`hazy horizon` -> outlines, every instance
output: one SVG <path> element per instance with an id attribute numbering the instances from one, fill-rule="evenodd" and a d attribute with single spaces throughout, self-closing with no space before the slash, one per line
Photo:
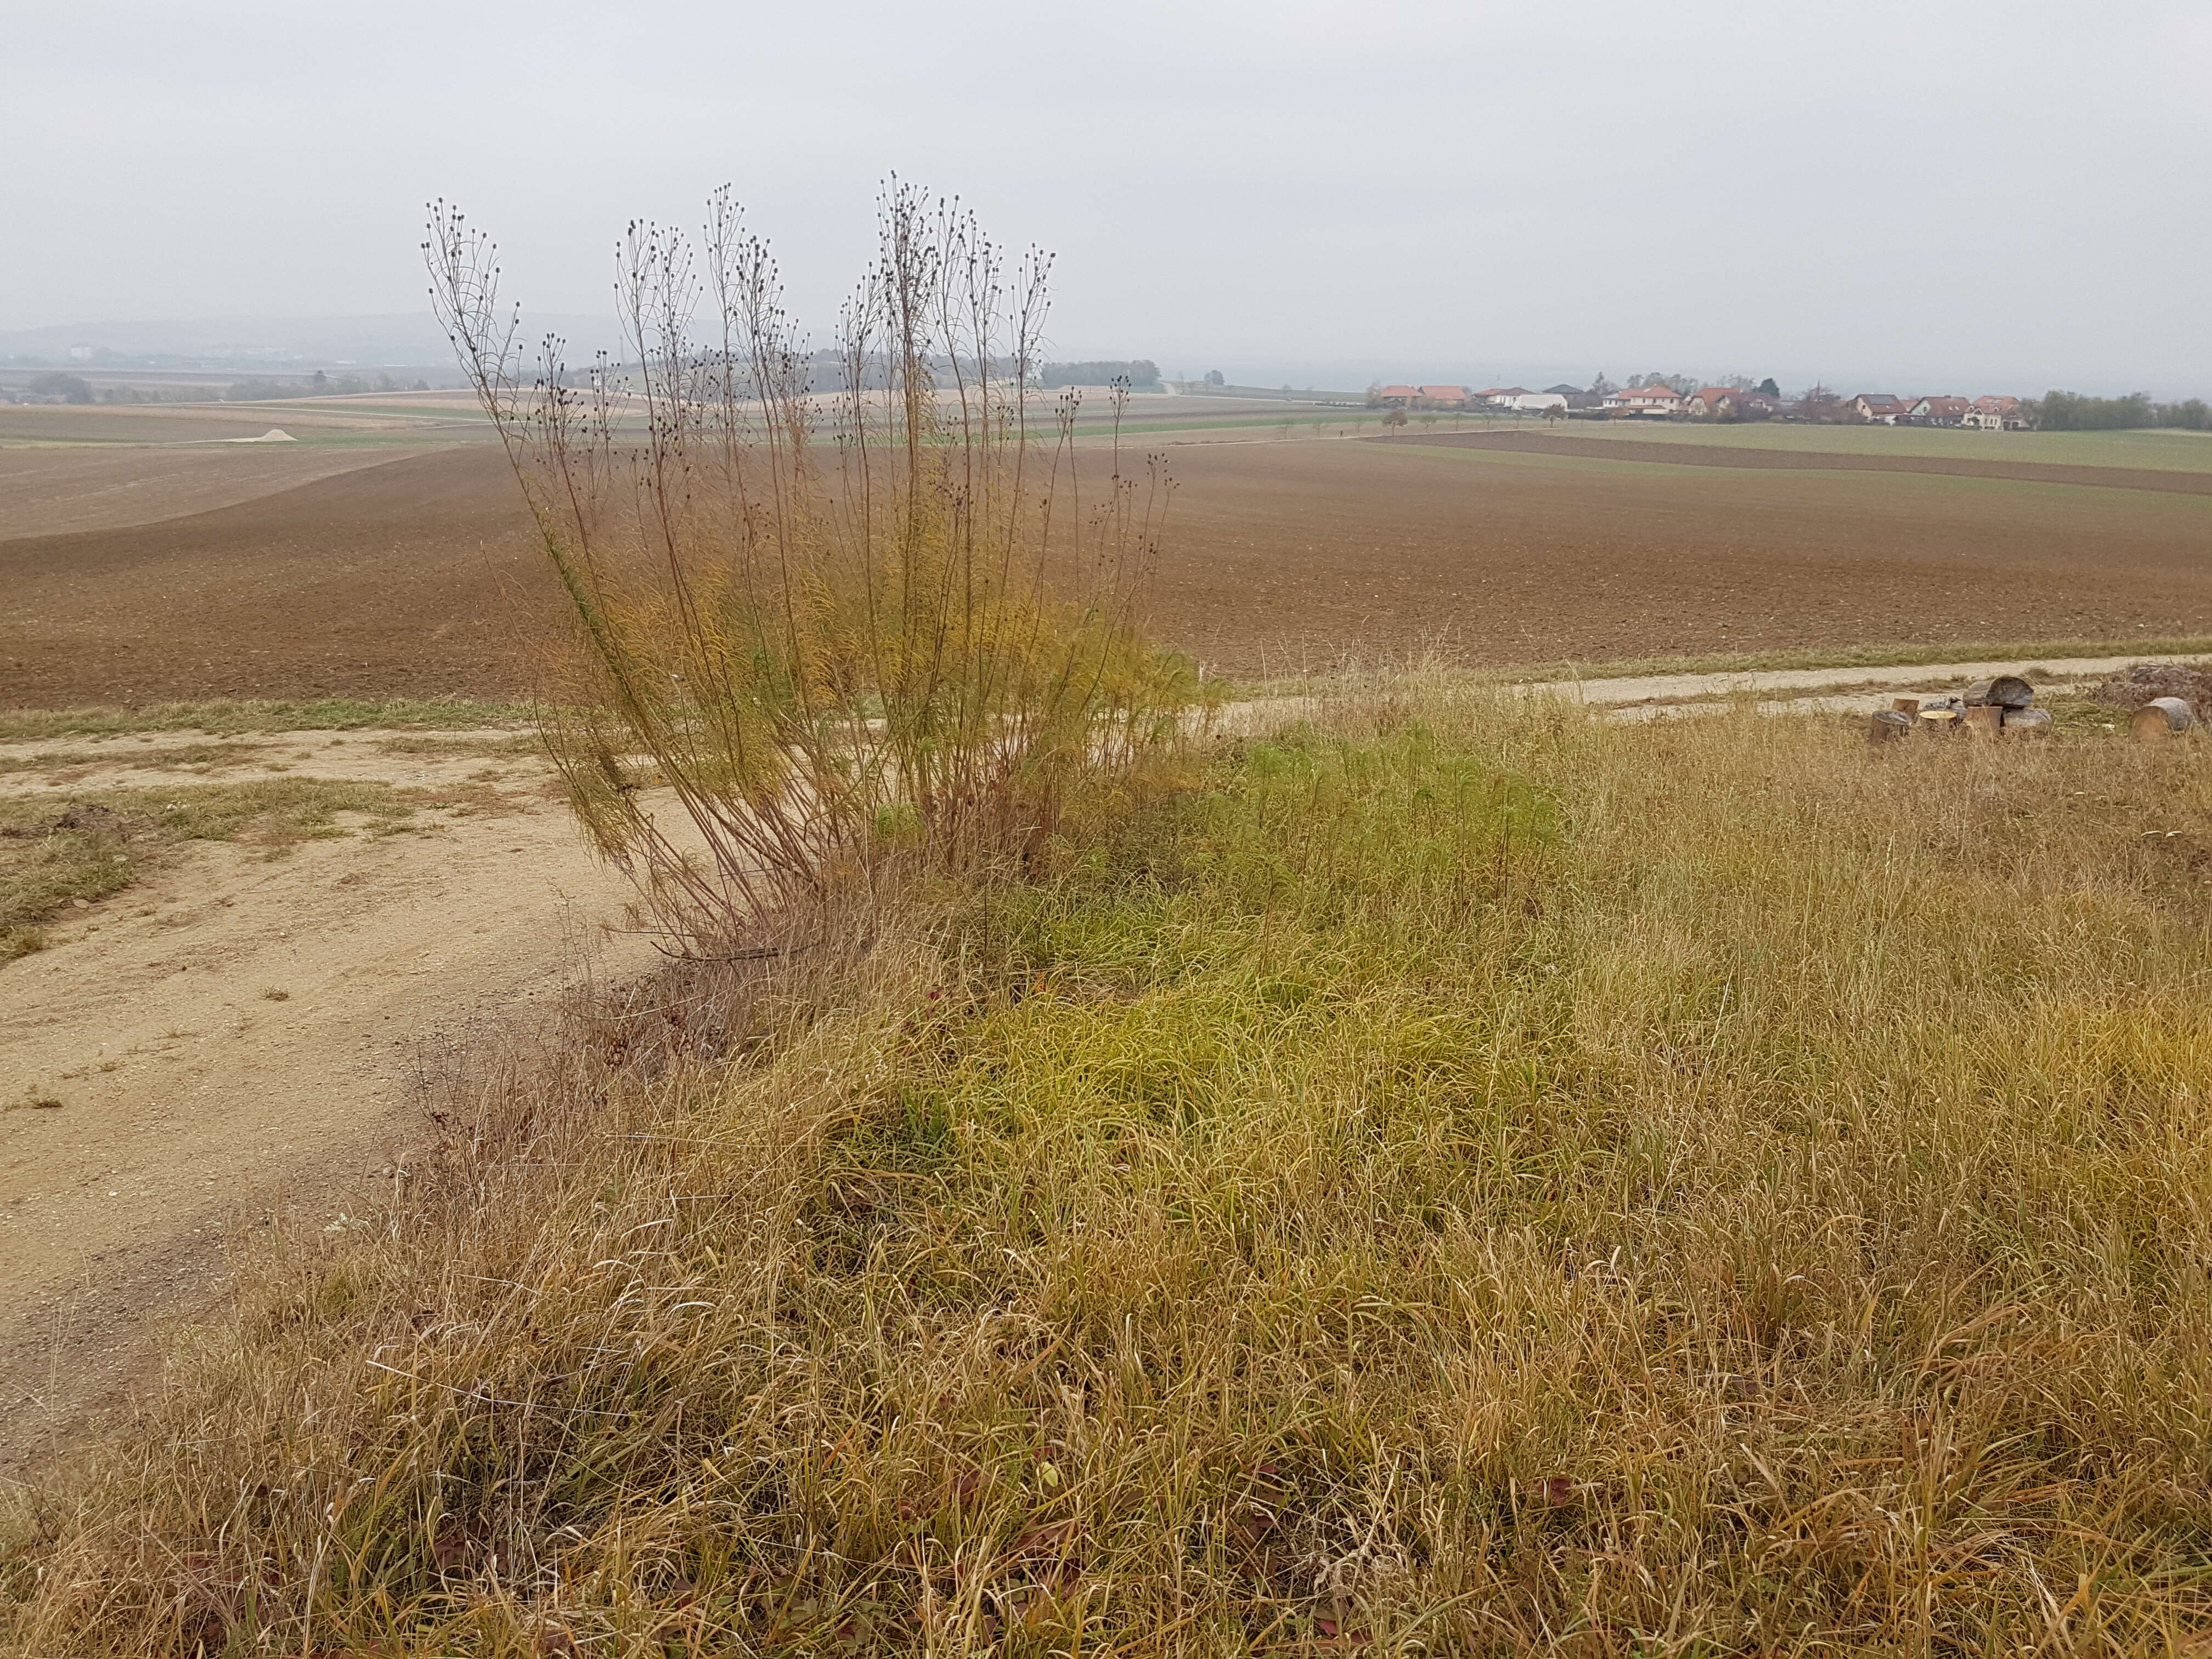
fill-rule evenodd
<path id="1" fill-rule="evenodd" d="M 1892 389 L 2206 392 L 2212 349 L 2195 324 L 2212 237 L 2181 205 L 2211 157 L 2212 13 L 2171 0 L 2096 13 L 2056 4 L 1865 5 L 1821 18 L 1700 0 L 1676 5 L 1133 5 L 1107 15 L 1041 14 L 996 0 L 922 14 L 862 0 L 828 26 L 806 11 L 737 10 L 673 0 L 623 11 L 575 3 L 282 7 L 263 1 L 81 0 L 65 10 L 8 3 L 16 131 L 40 135 L 36 162 L 0 174 L 0 218 L 26 249 L 0 276 L 0 336 L 154 321 L 428 319 L 416 249 L 426 198 L 453 198 L 503 243 L 507 293 L 532 317 L 606 317 L 611 241 L 631 216 L 695 224 L 708 190 L 728 179 L 781 258 L 795 311 L 820 334 L 871 252 L 874 191 L 890 172 L 963 197 L 1002 241 L 1056 250 L 1055 356 L 1149 356 L 1164 371 L 1341 388 L 1376 377 L 1573 380 L 1662 371 Z"/>
<path id="2" fill-rule="evenodd" d="M 1922 374 L 1822 369 L 1802 372 L 1772 366 L 1674 362 L 1586 364 L 1562 360 L 1482 360 L 1437 356 L 1416 359 L 1185 354 L 1173 358 L 1125 343 L 1070 348 L 1055 345 L 1048 361 L 1151 359 L 1170 380 L 1200 380 L 1209 371 L 1220 371 L 1231 386 L 1355 392 L 1372 383 L 1400 381 L 1546 386 L 1562 381 L 1586 386 L 1601 372 L 1616 383 L 1651 373 L 1774 377 L 1791 394 L 1818 380 L 1835 391 L 2004 392 L 2033 397 L 2051 386 L 2016 384 L 2000 374 Z M 422 314 L 356 318 L 133 319 L 66 325 L 31 331 L 0 331 L 0 367 L 13 355 L 36 356 L 51 367 L 67 368 L 66 346 L 88 343 L 138 356 L 171 355 L 219 361 L 223 372 L 303 374 L 316 368 L 453 369 L 452 355 L 426 310 Z M 619 331 L 611 316 L 536 315 L 538 326 L 560 332 L 568 341 L 570 362 L 587 362 L 597 342 L 614 343 Z M 261 342 L 280 340 L 298 350 L 297 359 L 259 360 L 246 356 Z M 2137 385 L 2076 380 L 2067 388 L 2107 395 L 2146 389 Z M 343 337 L 368 324 L 388 329 L 379 343 Z M 2196 395 L 2196 388 L 2151 387 L 2161 398 Z M 213 359 L 212 341 L 224 341 L 236 355 Z M 410 351 L 388 342 L 403 333 L 416 343 Z M 102 373 L 102 363 L 73 365 Z M 330 349 L 313 349 L 319 338 Z"/>

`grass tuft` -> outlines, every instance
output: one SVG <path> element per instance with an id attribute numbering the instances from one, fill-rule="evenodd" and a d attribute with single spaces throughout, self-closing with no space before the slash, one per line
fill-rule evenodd
<path id="1" fill-rule="evenodd" d="M 18 925 L 0 929 L 0 965 L 21 957 L 46 949 L 49 939 L 42 928 Z"/>

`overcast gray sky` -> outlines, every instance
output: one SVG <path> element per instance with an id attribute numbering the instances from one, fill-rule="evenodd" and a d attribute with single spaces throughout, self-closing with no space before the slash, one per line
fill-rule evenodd
<path id="1" fill-rule="evenodd" d="M 1559 372 L 1729 371 L 1932 386 L 2210 392 L 2212 6 L 2203 0 L 1127 0 L 1081 6 L 1022 0 L 0 0 L 7 158 L 0 179 L 0 329 L 115 319 L 399 313 L 418 309 L 421 203 L 443 193 L 501 238 L 511 295 L 549 313 L 606 311 L 609 245 L 632 215 L 696 223 L 707 190 L 729 179 L 777 247 L 802 314 L 824 325 L 868 252 L 873 190 L 887 170 L 967 198 L 1005 240 L 1042 242 L 1060 255 L 1054 337 L 1066 353 L 1153 356 L 1165 368 L 1440 373 L 1557 364 Z"/>

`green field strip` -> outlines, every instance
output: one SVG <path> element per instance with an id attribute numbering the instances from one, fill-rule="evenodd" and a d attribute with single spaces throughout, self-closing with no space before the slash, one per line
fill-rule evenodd
<path id="1" fill-rule="evenodd" d="M 2026 432 L 1984 433 L 1940 428 L 1796 425 L 1769 422 L 1721 425 L 1686 422 L 1571 422 L 1565 435 L 1621 442 L 1696 443 L 1723 448 L 1798 450 L 1817 454 L 1888 455 L 2061 465 L 2118 466 L 2197 472 L 2212 471 L 2212 437 L 2176 431 L 2129 430 L 2107 433 Z"/>
<path id="2" fill-rule="evenodd" d="M 1737 488 L 1757 479 L 1863 487 L 1871 480 L 1875 486 L 1934 486 L 1938 491 L 1960 487 L 2014 496 L 2027 491 L 2056 502 L 2078 497 L 2086 493 L 2124 496 L 2135 504 L 2152 501 L 2197 504 L 2197 512 L 2212 504 L 2212 495 L 2161 490 L 2123 483 L 1991 477 L 1966 474 L 1809 466 L 1708 467 L 1674 461 L 1638 461 L 1509 450 L 1486 450 L 1406 440 L 1403 447 L 1432 455 L 1474 458 L 1486 465 L 1529 465 L 1532 470 L 1656 480 L 1662 477 L 1692 487 Z"/>

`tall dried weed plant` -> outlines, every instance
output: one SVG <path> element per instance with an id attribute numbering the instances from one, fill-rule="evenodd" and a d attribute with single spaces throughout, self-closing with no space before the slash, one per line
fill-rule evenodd
<path id="1" fill-rule="evenodd" d="M 1035 251 L 1011 260 L 966 212 L 894 180 L 880 199 L 878 255 L 840 318 L 830 374 L 787 308 L 775 261 L 724 188 L 711 198 L 702 238 L 634 222 L 617 246 L 616 290 L 630 361 L 573 371 L 550 336 L 526 369 L 517 314 L 502 308 L 496 247 L 445 203 L 433 205 L 424 250 L 434 302 L 520 478 L 546 553 L 573 606 L 572 648 L 549 659 L 544 729 L 578 813 L 604 852 L 639 877 L 662 917 L 684 935 L 739 933 L 896 857 L 958 866 L 1030 854 L 1051 830 L 1071 784 L 1126 769 L 1175 730 L 1193 687 L 1180 665 L 1146 644 L 1136 609 L 1171 494 L 1156 457 L 1135 477 L 1123 471 L 1117 387 L 1109 472 L 1092 500 L 1076 466 L 1074 395 L 1040 407 L 1026 386 L 1047 315 L 1049 259 Z M 652 804 L 657 787 L 673 793 L 689 836 Z"/>

